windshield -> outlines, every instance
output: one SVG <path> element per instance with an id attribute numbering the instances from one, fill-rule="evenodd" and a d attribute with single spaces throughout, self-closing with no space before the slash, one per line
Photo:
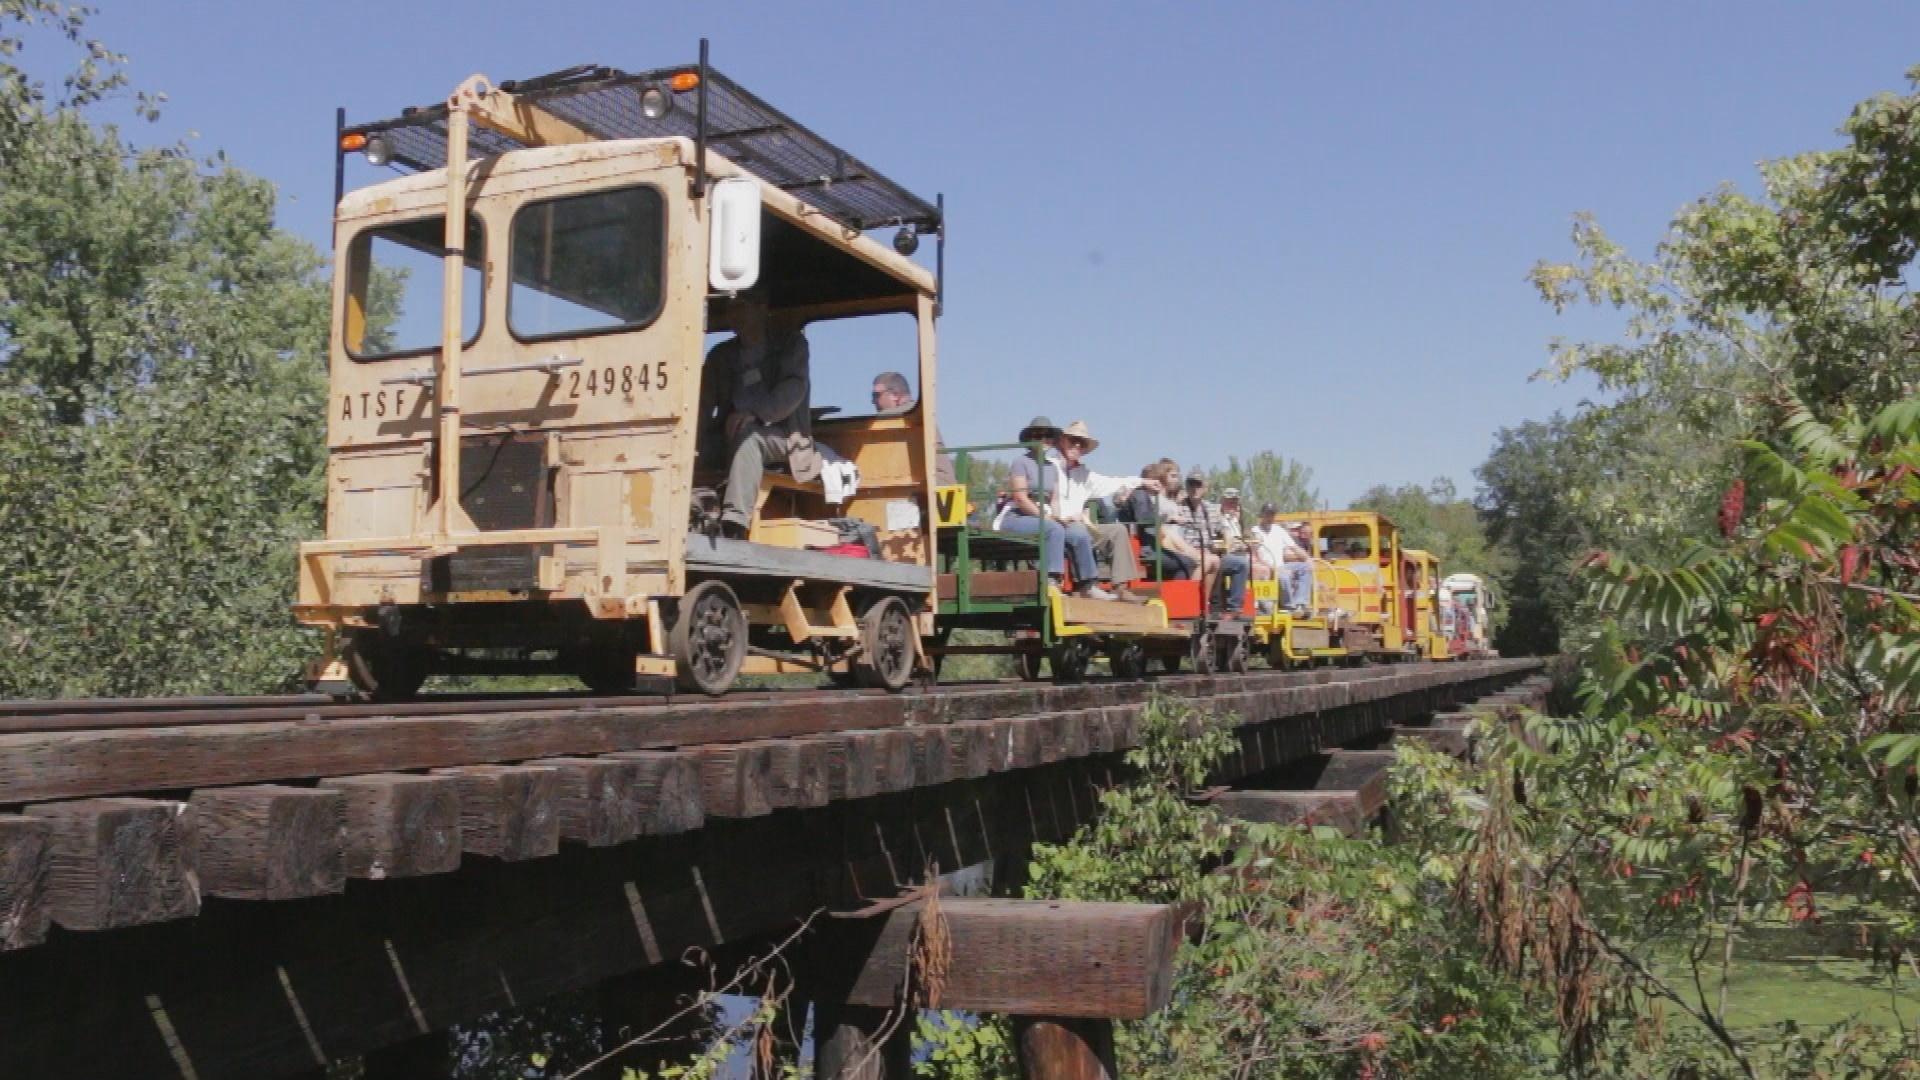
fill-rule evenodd
<path id="1" fill-rule="evenodd" d="M 364 230 L 355 235 L 347 250 L 347 295 L 341 338 L 348 353 L 356 359 L 369 360 L 430 351 L 439 346 L 442 330 L 444 216 L 437 216 Z M 468 219 L 465 268 L 462 284 L 462 338 L 469 345 L 479 333 L 484 296 L 484 234 L 478 220 Z"/>
<path id="2" fill-rule="evenodd" d="M 664 244 L 664 203 L 658 188 L 642 186 L 539 201 L 526 205 L 515 213 L 511 230 L 511 281 L 508 321 L 514 336 L 523 340 L 598 333 L 637 328 L 651 322 L 661 309 Z"/>
<path id="3" fill-rule="evenodd" d="M 1319 534 L 1320 554 L 1327 559 L 1366 559 L 1372 555 L 1370 532 L 1365 525 L 1328 526 L 1321 529 Z"/>

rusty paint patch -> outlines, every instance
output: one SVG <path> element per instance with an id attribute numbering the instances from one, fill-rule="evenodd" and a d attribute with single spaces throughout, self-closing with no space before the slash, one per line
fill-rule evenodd
<path id="1" fill-rule="evenodd" d="M 653 526 L 654 520 L 653 504 L 654 490 L 654 474 L 650 471 L 638 471 L 627 474 L 627 494 L 629 522 L 632 526 L 644 528 Z"/>

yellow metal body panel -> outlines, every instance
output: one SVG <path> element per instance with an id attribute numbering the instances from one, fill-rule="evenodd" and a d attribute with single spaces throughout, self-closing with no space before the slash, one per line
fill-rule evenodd
<path id="1" fill-rule="evenodd" d="M 1053 636 L 1060 638 L 1106 633 L 1146 636 L 1184 636 L 1184 631 L 1171 628 L 1164 603 L 1157 599 L 1136 603 L 1114 600 L 1096 600 L 1066 595 L 1058 587 L 1050 587 L 1048 599 Z"/>
<path id="2" fill-rule="evenodd" d="M 1330 566 L 1334 598 L 1333 607 L 1345 612 L 1349 622 L 1379 634 L 1381 651 L 1399 653 L 1415 640 L 1402 602 L 1407 585 L 1403 571 L 1403 554 L 1398 527 L 1386 516 L 1368 511 L 1316 511 L 1304 515 L 1310 534 L 1311 553 L 1316 556 L 1316 596 L 1320 595 L 1319 563 Z"/>
<path id="3" fill-rule="evenodd" d="M 690 195 L 694 149 L 685 138 L 587 142 L 504 99 L 479 105 L 478 123 L 551 126 L 549 144 L 472 162 L 464 171 L 465 215 L 479 227 L 483 250 L 466 253 L 469 279 L 477 268 L 479 328 L 460 351 L 457 425 L 462 439 L 509 434 L 541 440 L 550 525 L 494 531 L 444 526 L 434 506 L 441 416 L 436 404 L 437 346 L 366 360 L 351 355 L 347 344 L 367 345 L 382 301 L 358 237 L 371 230 L 442 219 L 452 181 L 445 169 L 413 174 L 347 194 L 336 211 L 328 440 L 326 539 L 302 545 L 296 618 L 322 627 L 361 626 L 375 606 L 453 602 L 455 597 L 428 592 L 427 560 L 471 550 L 533 544 L 539 557 L 535 588 L 517 591 L 467 590 L 456 598 L 465 603 L 581 602 L 596 619 L 645 618 L 653 597 L 675 597 L 687 589 L 684 550 L 691 505 L 698 405 L 707 333 L 725 329 L 712 313 L 707 290 L 709 231 L 705 202 Z M 853 516 L 884 527 L 893 502 L 933 508 L 935 356 L 932 276 L 924 268 L 862 235 L 848 233 L 779 188 L 762 184 L 762 218 L 880 273 L 863 299 L 775 309 L 801 321 L 902 312 L 917 320 L 917 349 L 897 366 L 918 370 L 919 407 L 899 416 L 836 419 L 816 424 L 815 439 L 859 464 L 863 484 L 854 499 L 830 512 L 817 492 L 783 493 L 782 514 L 798 517 Z M 521 339 L 509 323 L 518 266 L 512 240 L 517 213 L 548 200 L 635 188 L 651 189 L 662 208 L 659 312 L 631 329 Z M 931 592 L 933 549 L 924 526 L 881 533 L 886 558 L 926 565 Z M 713 178 L 751 175 L 711 150 L 707 170 Z"/>
<path id="4" fill-rule="evenodd" d="M 1413 592 L 1415 615 L 1413 638 L 1423 659 L 1434 660 L 1447 660 L 1451 655 L 1447 641 L 1442 631 L 1438 599 L 1438 593 L 1441 577 L 1438 558 L 1433 553 L 1418 549 L 1406 549 L 1404 554 L 1414 565 L 1418 577 L 1405 585 Z"/>

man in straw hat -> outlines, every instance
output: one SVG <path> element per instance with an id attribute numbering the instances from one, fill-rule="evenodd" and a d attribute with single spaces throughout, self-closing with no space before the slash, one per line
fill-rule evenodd
<path id="1" fill-rule="evenodd" d="M 1076 526 L 1090 533 L 1096 566 L 1096 583 L 1080 582 L 1077 594 L 1097 599 L 1135 599 L 1125 585 L 1143 575 L 1131 545 L 1127 526 L 1119 523 L 1098 524 L 1087 521 L 1085 507 L 1089 500 L 1123 498 L 1138 486 L 1158 491 L 1158 481 L 1142 477 L 1115 477 L 1093 471 L 1081 460 L 1100 445 L 1083 421 L 1075 420 L 1055 437 L 1053 458 L 1061 478 L 1052 500 L 1056 519 L 1070 526 Z"/>
<path id="2" fill-rule="evenodd" d="M 1007 494 L 997 512 L 993 524 L 994 531 L 1040 536 L 1044 566 L 1057 585 L 1063 579 L 1070 556 L 1075 581 L 1090 586 L 1097 574 L 1091 534 L 1083 527 L 1072 527 L 1053 519 L 1052 495 L 1060 483 L 1060 470 L 1053 460 L 1054 444 L 1062 430 L 1045 416 L 1037 416 L 1019 433 L 1017 441 L 1026 444 L 1039 444 L 1038 457 L 1026 453 L 1011 463 Z"/>

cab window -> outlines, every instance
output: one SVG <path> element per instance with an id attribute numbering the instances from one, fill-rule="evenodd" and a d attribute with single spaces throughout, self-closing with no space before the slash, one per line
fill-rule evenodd
<path id="1" fill-rule="evenodd" d="M 515 212 L 511 228 L 511 286 L 508 299 L 508 322 L 514 336 L 522 341 L 629 330 L 648 325 L 661 311 L 665 229 L 664 200 L 656 187 L 640 186 L 531 202 Z"/>
<path id="2" fill-rule="evenodd" d="M 432 217 L 368 229 L 356 234 L 347 247 L 347 299 L 341 338 L 349 355 L 358 360 L 372 360 L 431 351 L 440 345 L 442 329 L 444 216 Z M 462 337 L 470 346 L 480 331 L 484 297 L 484 231 L 478 220 L 468 218 L 462 286 Z"/>
<path id="3" fill-rule="evenodd" d="M 1319 534 L 1320 555 L 1328 559 L 1368 559 L 1373 555 L 1370 533 L 1365 525 L 1357 526 L 1334 526 L 1323 528 Z"/>

